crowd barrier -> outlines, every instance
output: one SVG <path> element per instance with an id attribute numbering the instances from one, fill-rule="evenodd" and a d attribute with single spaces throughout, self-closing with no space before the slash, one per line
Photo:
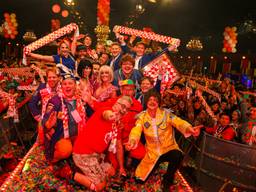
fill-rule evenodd
<path id="1" fill-rule="evenodd" d="M 256 191 L 256 148 L 245 145 L 216 138 L 206 133 L 204 133 L 200 148 L 199 153 L 196 157 L 197 173 L 197 181 L 205 192 L 227 191 L 231 191 L 235 188 L 242 190 L 247 192 Z"/>
<path id="2" fill-rule="evenodd" d="M 32 138 L 36 136 L 37 132 L 36 131 L 36 122 L 33 118 L 28 107 L 28 103 L 22 103 L 24 104 L 18 107 L 19 117 L 19 121 L 18 123 L 14 123 L 13 118 L 9 118 L 5 119 L 3 118 L 4 114 L 0 117 L 0 151 L 3 146 L 10 144 L 11 142 L 15 142 L 25 148 L 28 144 L 30 148 L 33 143 Z"/>

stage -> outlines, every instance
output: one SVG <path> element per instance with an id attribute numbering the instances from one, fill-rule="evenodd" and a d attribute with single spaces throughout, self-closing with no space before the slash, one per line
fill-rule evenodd
<path id="1" fill-rule="evenodd" d="M 48 164 L 44 156 L 42 147 L 41 147 L 36 144 L 34 144 L 27 154 L 23 158 L 18 165 L 1 186 L 0 191 L 8 192 L 21 191 L 65 191 L 69 192 L 76 191 L 89 191 L 82 186 L 78 184 L 73 181 L 68 181 L 60 179 L 55 177 L 53 173 L 54 168 Z M 129 178 L 125 180 L 121 180 L 116 176 L 111 178 L 105 191 L 139 191 L 152 192 L 161 191 L 161 183 L 160 176 L 164 173 L 166 168 L 166 164 L 161 164 L 160 168 L 151 176 L 145 184 L 138 184 L 134 182 L 133 175 L 133 171 L 128 173 Z M 172 187 L 170 191 L 183 192 L 191 192 L 193 191 L 187 182 L 179 171 L 177 171 L 175 180 L 177 184 Z"/>

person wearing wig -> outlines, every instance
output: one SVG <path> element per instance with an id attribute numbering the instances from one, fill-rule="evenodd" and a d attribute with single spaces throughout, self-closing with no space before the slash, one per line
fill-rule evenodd
<path id="1" fill-rule="evenodd" d="M 145 96 L 146 110 L 137 115 L 137 120 L 135 126 L 131 131 L 129 136 L 129 140 L 126 146 L 126 149 L 129 150 L 136 148 L 140 139 L 142 133 L 144 133 L 146 141 L 146 153 L 144 157 L 136 169 L 135 173 L 136 179 L 140 182 L 145 182 L 154 168 L 157 168 L 161 162 L 168 162 L 169 164 L 166 172 L 163 177 L 162 184 L 163 191 L 169 191 L 170 187 L 173 183 L 174 179 L 174 175 L 180 164 L 182 160 L 182 153 L 177 144 L 175 138 L 174 131 L 174 127 L 180 131 L 185 137 L 189 137 L 190 135 L 197 136 L 199 135 L 201 126 L 192 127 L 192 125 L 176 116 L 169 111 L 165 109 L 160 108 L 161 98 L 160 94 L 154 90 L 149 90 Z"/>

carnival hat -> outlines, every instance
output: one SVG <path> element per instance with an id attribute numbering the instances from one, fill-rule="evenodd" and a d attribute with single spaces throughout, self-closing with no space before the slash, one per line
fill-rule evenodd
<path id="1" fill-rule="evenodd" d="M 119 86 L 131 85 L 135 86 L 134 82 L 132 81 L 134 80 L 128 79 L 124 79 L 126 80 L 119 81 Z"/>

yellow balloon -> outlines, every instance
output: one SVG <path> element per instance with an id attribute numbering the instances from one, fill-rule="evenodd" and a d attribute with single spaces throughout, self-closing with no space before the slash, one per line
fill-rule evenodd
<path id="1" fill-rule="evenodd" d="M 18 23 L 16 22 L 12 24 L 14 25 L 13 26 L 17 27 L 18 25 Z"/>
<path id="2" fill-rule="evenodd" d="M 11 19 L 12 18 L 16 18 L 16 14 L 15 13 L 11 13 L 13 14 L 10 14 Z"/>
<path id="3" fill-rule="evenodd" d="M 237 29 L 237 27 L 232 27 L 232 30 L 235 32 Z"/>
<path id="4" fill-rule="evenodd" d="M 16 22 L 16 19 L 15 18 L 11 18 L 11 22 L 14 23 Z"/>

